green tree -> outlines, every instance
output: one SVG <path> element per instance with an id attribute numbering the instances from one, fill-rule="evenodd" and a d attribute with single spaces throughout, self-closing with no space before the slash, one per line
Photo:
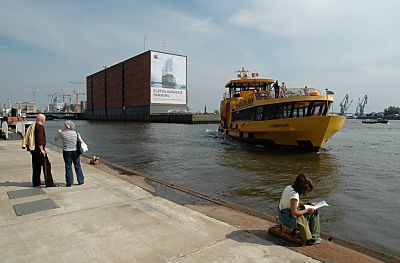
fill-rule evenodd
<path id="1" fill-rule="evenodd" d="M 400 114 L 400 108 L 398 107 L 393 106 L 389 106 L 389 107 L 384 109 L 384 115 L 389 115 Z"/>

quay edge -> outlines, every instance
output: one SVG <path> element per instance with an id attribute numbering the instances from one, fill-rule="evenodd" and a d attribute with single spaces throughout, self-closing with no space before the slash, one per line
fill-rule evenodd
<path id="1" fill-rule="evenodd" d="M 86 120 L 103 121 L 116 121 L 139 122 L 145 122 L 168 123 L 195 124 L 220 124 L 220 115 L 212 113 L 159 113 L 157 114 L 152 114 L 146 117 L 145 115 L 131 116 L 123 116 L 101 115 L 91 115 L 87 114 L 83 115 L 82 119 Z"/>

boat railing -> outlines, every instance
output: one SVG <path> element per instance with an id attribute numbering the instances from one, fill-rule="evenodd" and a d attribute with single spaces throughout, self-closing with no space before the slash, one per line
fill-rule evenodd
<path id="1" fill-rule="evenodd" d="M 284 97 L 288 97 L 305 96 L 311 96 L 320 95 L 320 91 L 318 89 L 314 88 L 289 88 L 283 91 L 282 92 L 284 96 Z"/>
<path id="2" fill-rule="evenodd" d="M 279 94 L 279 98 L 293 97 L 304 96 L 317 96 L 321 95 L 320 91 L 318 89 L 314 88 L 289 88 L 287 89 L 280 89 Z M 259 100 L 275 98 L 275 90 L 271 89 L 269 90 L 265 90 L 259 91 L 254 93 L 251 97 L 254 97 L 251 99 Z M 224 99 L 230 98 L 230 94 L 231 93 L 228 92 L 224 93 Z M 238 97 L 244 99 L 246 98 Z"/>
<path id="3" fill-rule="evenodd" d="M 302 88 L 289 88 L 287 89 L 281 89 L 279 92 L 279 97 L 282 98 L 290 97 L 305 96 L 316 96 L 320 95 L 320 93 L 318 89 L 314 88 L 306 88 L 308 89 Z M 265 91 L 261 91 L 255 94 L 256 101 L 257 100 L 275 98 L 275 91 L 273 90 L 267 90 Z"/>

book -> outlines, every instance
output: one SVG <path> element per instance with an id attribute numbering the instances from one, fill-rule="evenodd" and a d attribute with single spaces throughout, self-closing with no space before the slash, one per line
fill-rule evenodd
<path id="1" fill-rule="evenodd" d="M 327 201 L 322 201 L 318 202 L 315 206 L 311 205 L 304 205 L 305 209 L 311 208 L 318 209 L 325 206 L 330 206 L 325 202 Z"/>

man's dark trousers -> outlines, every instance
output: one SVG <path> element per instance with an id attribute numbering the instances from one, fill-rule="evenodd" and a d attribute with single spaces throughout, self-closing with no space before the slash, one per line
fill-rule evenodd
<path id="1" fill-rule="evenodd" d="M 43 169 L 45 181 L 46 186 L 50 186 L 54 185 L 54 184 L 51 172 L 51 165 L 47 156 L 43 156 L 40 151 L 34 150 L 35 151 L 30 151 L 30 152 L 32 156 L 32 181 L 33 187 L 40 186 L 41 184 L 40 173 L 41 175 L 41 168 L 43 165 Z"/>

